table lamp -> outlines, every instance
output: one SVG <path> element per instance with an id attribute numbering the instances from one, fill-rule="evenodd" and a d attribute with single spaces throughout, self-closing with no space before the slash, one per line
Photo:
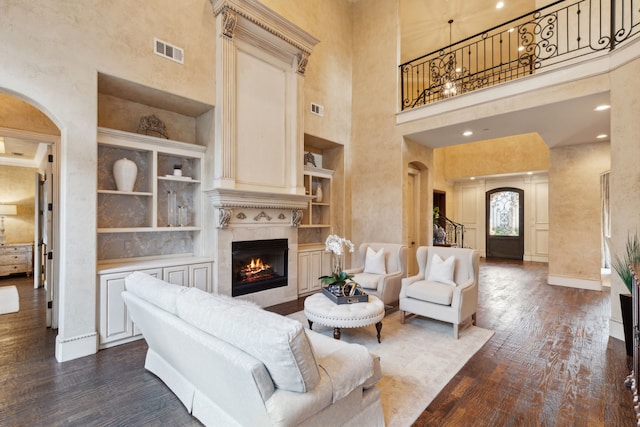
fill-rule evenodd
<path id="1" fill-rule="evenodd" d="M 4 204 L 0 204 L 0 244 L 5 244 L 6 242 L 5 229 L 4 224 L 5 216 L 12 216 L 17 215 L 17 206 L 15 205 Z"/>

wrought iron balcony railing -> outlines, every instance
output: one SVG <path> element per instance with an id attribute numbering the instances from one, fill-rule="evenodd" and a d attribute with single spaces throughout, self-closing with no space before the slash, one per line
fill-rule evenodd
<path id="1" fill-rule="evenodd" d="M 561 0 L 510 21 L 400 65 L 401 91 L 401 109 L 404 110 L 431 103 L 453 96 L 498 84 L 567 64 L 585 60 L 614 49 L 617 45 L 634 37 L 640 32 L 640 0 L 585 0 L 573 1 Z"/>

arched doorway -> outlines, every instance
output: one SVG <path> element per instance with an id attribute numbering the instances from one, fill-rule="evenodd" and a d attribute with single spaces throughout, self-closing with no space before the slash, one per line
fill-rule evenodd
<path id="1" fill-rule="evenodd" d="M 524 191 L 516 188 L 503 187 L 486 191 L 486 254 L 487 258 L 523 259 L 524 251 Z"/>
<path id="2" fill-rule="evenodd" d="M 41 309 L 46 312 L 46 325 L 54 329 L 58 328 L 58 301 L 57 294 L 58 260 L 53 254 L 57 252 L 58 218 L 58 158 L 57 151 L 60 140 L 60 130 L 44 113 L 30 103 L 11 95 L 3 94 L 0 88 L 0 136 L 4 141 L 4 153 L 0 152 L 0 176 L 4 177 L 0 182 L 0 203 L 17 205 L 17 209 L 15 233 L 7 237 L 7 242 L 14 244 L 27 244 L 31 247 L 30 258 L 32 277 L 28 278 L 35 288 L 42 287 L 46 295 L 46 303 Z"/>

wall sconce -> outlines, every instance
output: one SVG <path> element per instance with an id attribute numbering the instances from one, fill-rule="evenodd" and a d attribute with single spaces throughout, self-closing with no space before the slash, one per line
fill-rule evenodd
<path id="1" fill-rule="evenodd" d="M 0 204 L 0 244 L 5 244 L 6 242 L 5 229 L 4 224 L 5 216 L 13 216 L 17 215 L 17 205 L 9 205 L 5 204 L 5 205 Z"/>

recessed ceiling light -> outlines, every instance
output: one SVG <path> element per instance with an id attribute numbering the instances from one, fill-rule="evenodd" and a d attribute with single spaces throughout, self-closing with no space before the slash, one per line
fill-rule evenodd
<path id="1" fill-rule="evenodd" d="M 518 49 L 518 51 L 523 51 L 524 49 L 524 47 L 523 46 L 519 46 Z"/>
<path id="2" fill-rule="evenodd" d="M 533 175 L 533 172 L 529 172 L 531 171 L 527 172 L 527 175 Z"/>
<path id="3" fill-rule="evenodd" d="M 606 134 L 600 134 L 595 137 L 598 139 L 603 139 L 608 137 L 608 135 Z"/>
<path id="4" fill-rule="evenodd" d="M 463 136 L 470 136 L 474 133 L 472 131 L 468 130 L 463 132 Z"/>
<path id="5" fill-rule="evenodd" d="M 604 104 L 602 105 L 600 105 L 595 108 L 594 111 L 604 111 L 609 109 L 610 107 L 610 105 Z"/>
<path id="6" fill-rule="evenodd" d="M 496 5 L 496 9 L 500 9 L 504 7 L 504 3 L 503 1 L 499 1 Z"/>
<path id="7" fill-rule="evenodd" d="M 475 177 L 470 177 L 470 180 L 475 180 Z"/>

